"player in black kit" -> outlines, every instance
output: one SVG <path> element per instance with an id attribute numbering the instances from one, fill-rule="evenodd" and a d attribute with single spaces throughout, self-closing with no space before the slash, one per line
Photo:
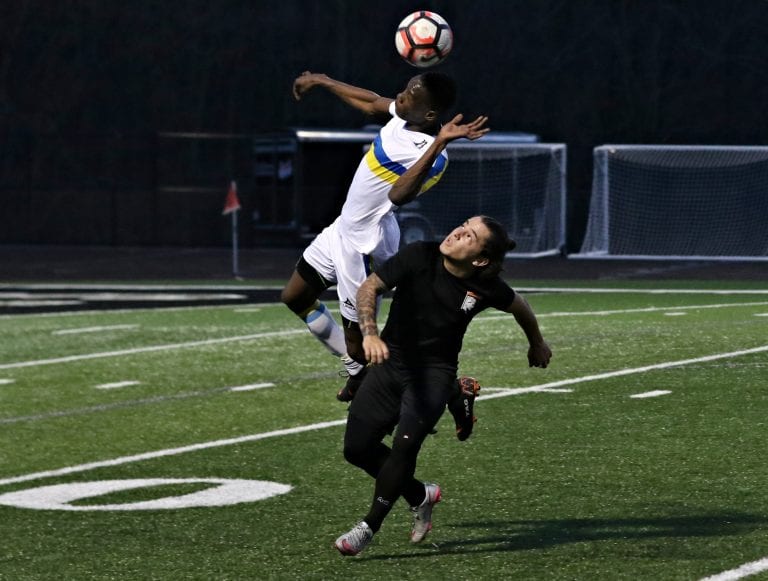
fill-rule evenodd
<path id="1" fill-rule="evenodd" d="M 551 350 L 541 335 L 536 317 L 525 299 L 510 288 L 499 276 L 505 253 L 514 246 L 501 224 L 486 216 L 474 216 L 458 227 L 441 242 L 426 242 L 409 245 L 385 263 L 362 284 L 357 295 L 359 323 L 364 337 L 363 346 L 370 369 L 350 407 L 344 442 L 344 455 L 347 461 L 361 468 L 376 479 L 373 503 L 369 512 L 359 524 L 336 540 L 335 546 L 343 555 L 356 555 L 368 545 L 400 495 L 408 502 L 414 514 L 411 542 L 420 542 L 431 529 L 432 509 L 442 496 L 438 484 L 420 482 L 414 476 L 418 453 L 425 438 L 435 426 L 455 392 L 458 357 L 466 330 L 472 318 L 484 309 L 491 307 L 512 314 L 529 341 L 528 360 L 530 366 L 545 368 L 551 359 Z M 394 287 L 395 291 L 385 329 L 379 337 L 376 321 L 376 297 Z M 381 440 L 396 427 L 390 449 Z"/>

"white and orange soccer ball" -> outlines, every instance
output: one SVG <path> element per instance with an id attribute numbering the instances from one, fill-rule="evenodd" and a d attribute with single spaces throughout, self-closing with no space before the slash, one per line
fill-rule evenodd
<path id="1" fill-rule="evenodd" d="M 453 46 L 453 32 L 447 21 L 435 12 L 422 10 L 411 13 L 402 20 L 397 29 L 395 39 L 395 43 L 398 54 L 407 62 L 412 65 L 421 68 L 431 67 L 443 61 L 450 52 Z"/>

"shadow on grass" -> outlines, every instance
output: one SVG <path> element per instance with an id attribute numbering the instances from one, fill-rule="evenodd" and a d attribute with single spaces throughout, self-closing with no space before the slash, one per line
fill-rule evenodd
<path id="1" fill-rule="evenodd" d="M 768 517 L 734 512 L 666 517 L 597 519 L 527 520 L 505 521 L 497 520 L 465 522 L 442 525 L 440 532 L 443 540 L 429 539 L 419 546 L 423 551 L 394 554 L 365 556 L 370 560 L 400 558 L 425 557 L 442 554 L 472 554 L 537 550 L 565 544 L 610 540 L 635 540 L 733 536 L 740 535 L 765 528 L 768 523 Z M 460 538 L 463 531 L 468 533 L 467 538 Z"/>

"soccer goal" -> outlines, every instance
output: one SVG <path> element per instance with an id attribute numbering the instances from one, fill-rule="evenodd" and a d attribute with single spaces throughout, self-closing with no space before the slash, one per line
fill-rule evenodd
<path id="1" fill-rule="evenodd" d="M 459 224 L 473 215 L 486 214 L 500 221 L 518 245 L 511 256 L 534 257 L 561 253 L 565 242 L 566 146 L 562 144 L 530 143 L 493 143 L 484 138 L 476 142 L 455 142 L 448 145 L 449 166 L 442 179 L 429 191 L 398 210 L 402 242 L 407 243 L 422 239 L 441 239 Z"/>
<path id="2" fill-rule="evenodd" d="M 594 149 L 594 176 L 587 229 L 580 253 L 572 256 L 578 258 L 749 260 L 768 260 L 768 147 L 748 146 L 710 146 L 604 145 Z"/>

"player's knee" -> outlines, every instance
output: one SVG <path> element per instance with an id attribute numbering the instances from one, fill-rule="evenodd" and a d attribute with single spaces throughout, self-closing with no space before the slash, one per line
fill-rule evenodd
<path id="1" fill-rule="evenodd" d="M 353 442 L 345 442 L 343 450 L 343 454 L 346 461 L 351 464 L 358 467 L 362 467 L 364 466 L 369 455 L 369 452 L 367 448 Z"/>

